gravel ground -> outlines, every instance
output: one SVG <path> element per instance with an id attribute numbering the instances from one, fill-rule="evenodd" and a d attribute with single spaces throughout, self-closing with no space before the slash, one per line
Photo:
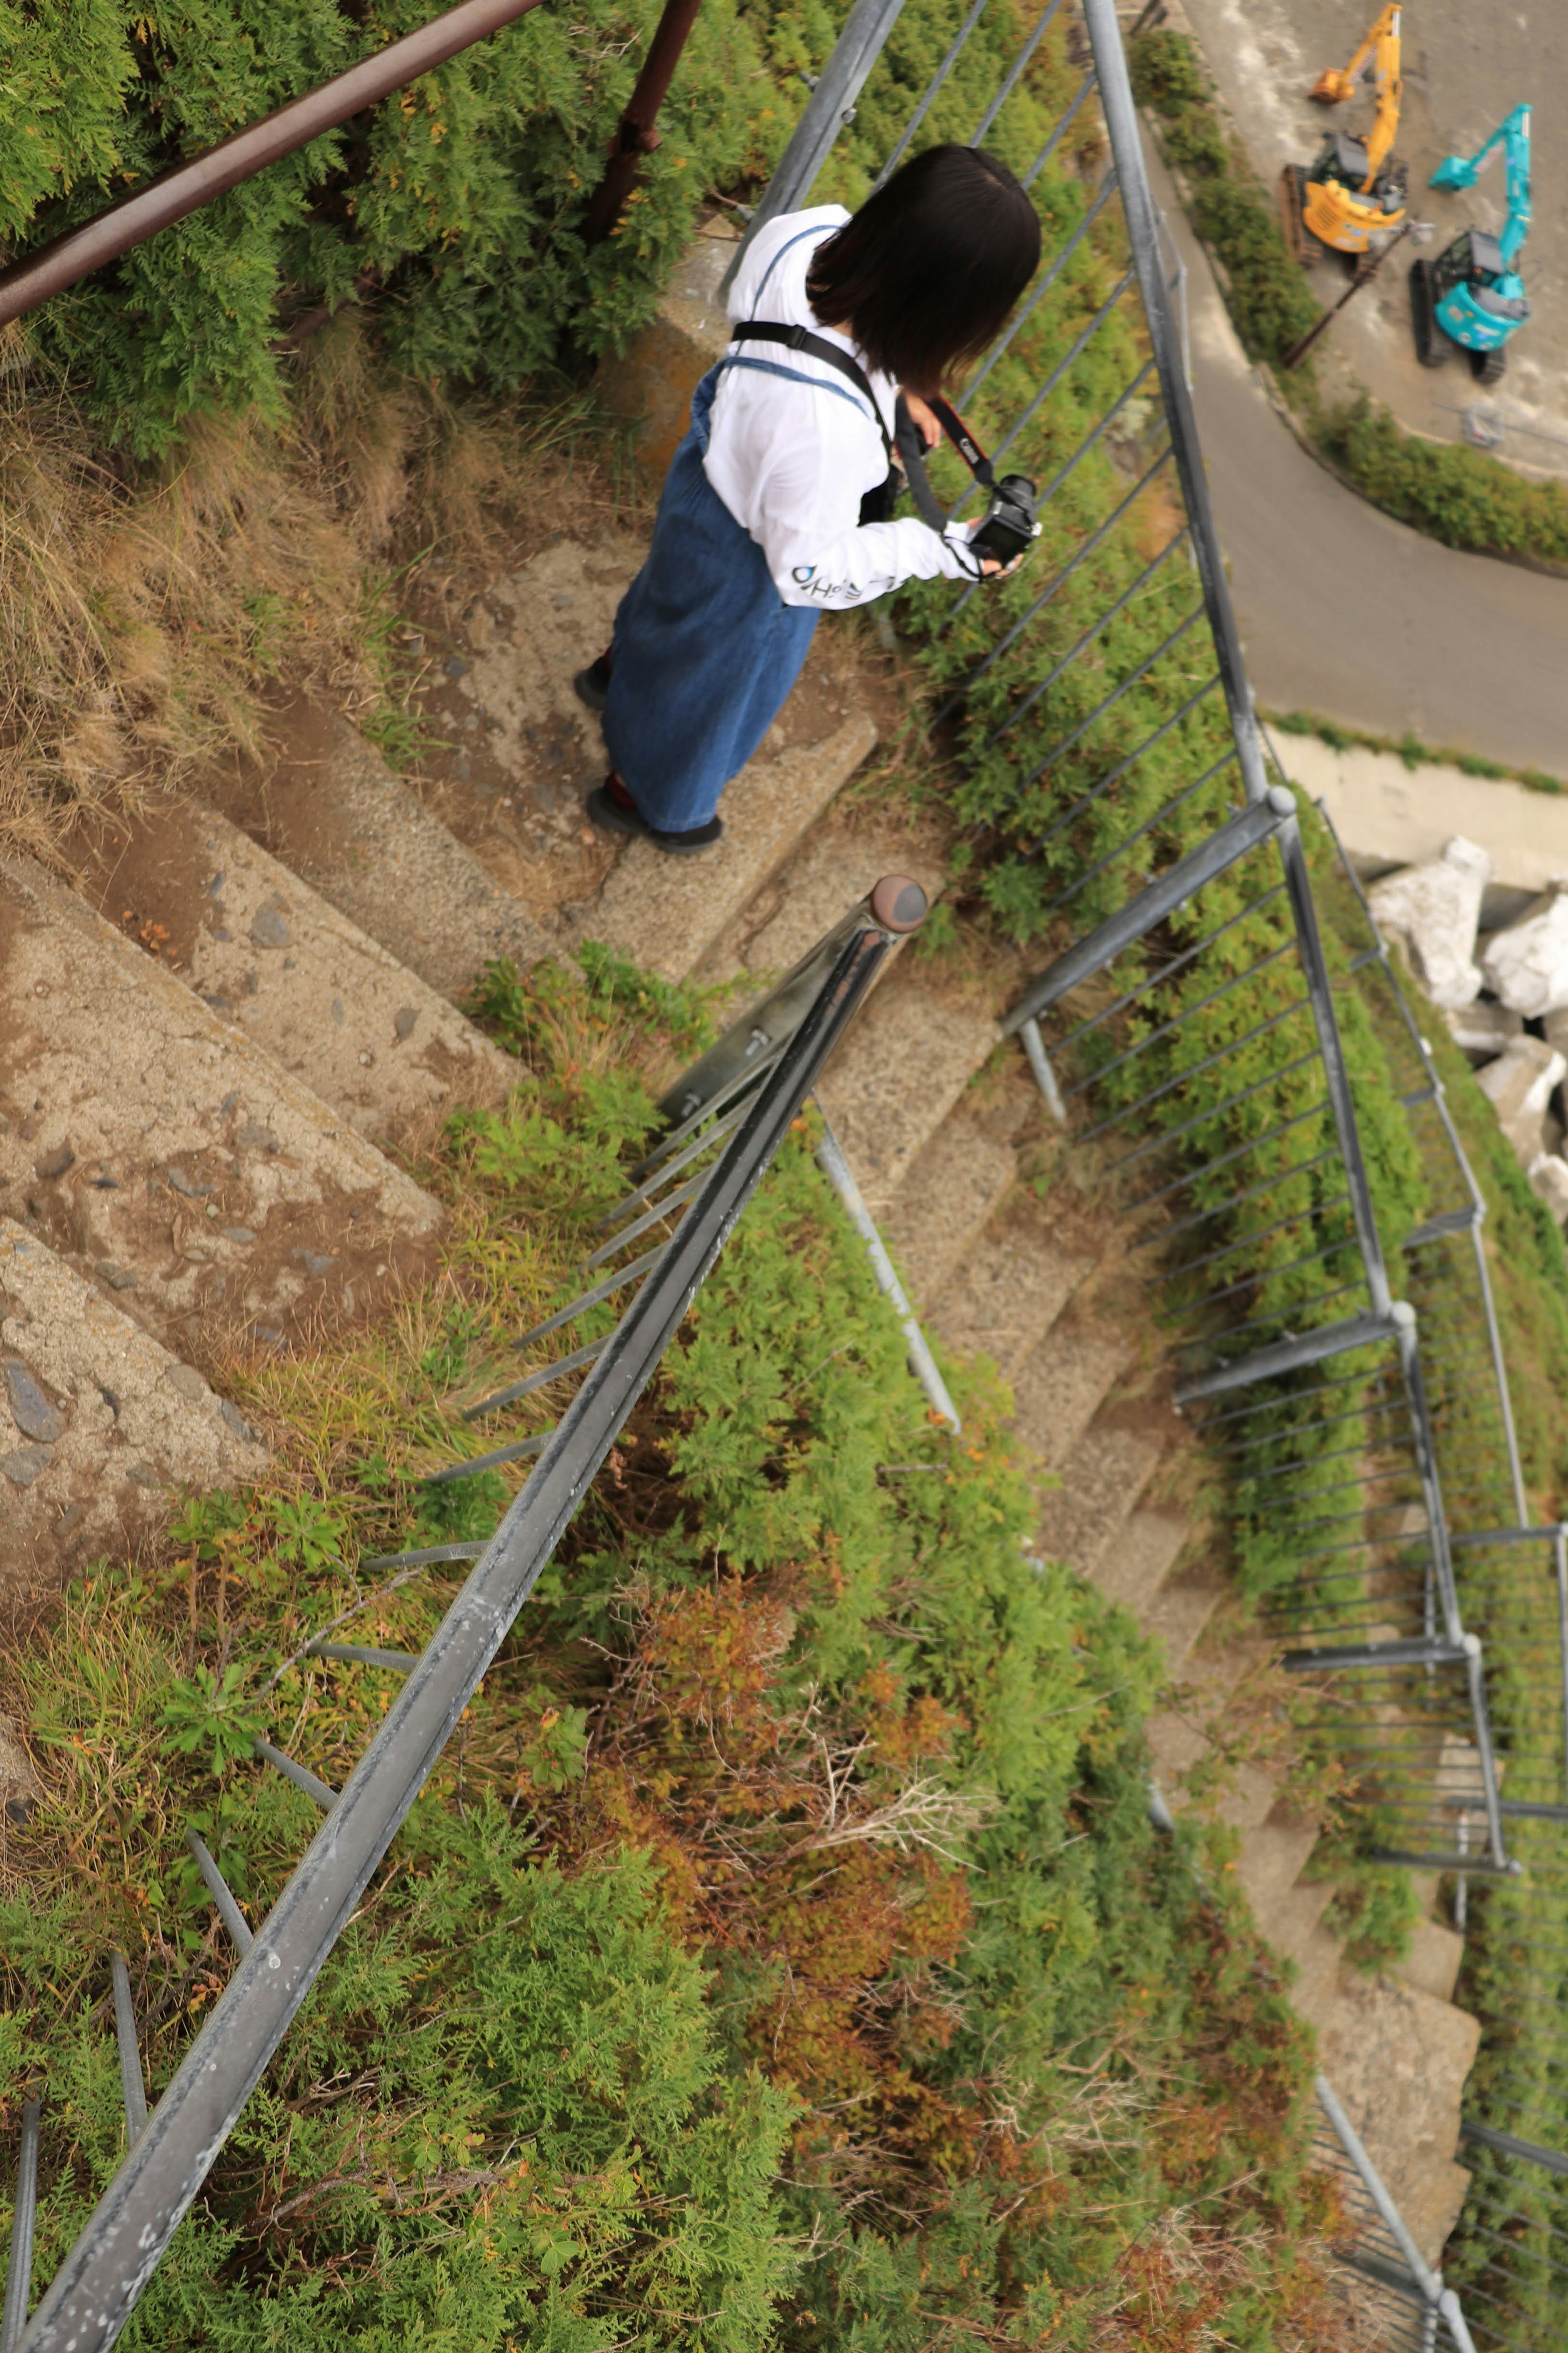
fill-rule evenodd
<path id="1" fill-rule="evenodd" d="M 1412 212 L 1436 224 L 1429 258 L 1468 223 L 1497 231 L 1505 218 L 1505 172 L 1500 150 L 1468 195 L 1433 191 L 1425 184 L 1446 153 L 1472 154 L 1514 104 L 1533 104 L 1533 223 L 1522 267 L 1534 315 L 1510 345 L 1509 373 L 1500 385 L 1483 395 L 1457 354 L 1444 370 L 1424 371 L 1414 357 L 1407 287 L 1407 240 L 1377 280 L 1350 305 L 1330 335 L 1350 370 L 1411 429 L 1445 441 L 1459 438 L 1463 410 L 1477 406 L 1501 438 L 1496 453 L 1524 470 L 1568 475 L 1568 7 L 1536 0 L 1522 9 L 1508 0 L 1479 8 L 1473 0 L 1409 0 L 1403 28 L 1404 102 L 1395 153 L 1411 165 Z M 1273 187 L 1286 161 L 1309 162 L 1331 123 L 1363 131 L 1372 120 L 1366 95 L 1331 111 L 1310 104 L 1306 94 L 1323 67 L 1345 65 L 1376 12 L 1379 0 L 1184 0 L 1185 16 L 1262 176 Z M 1316 272 L 1326 301 L 1341 290 L 1332 264 Z"/>

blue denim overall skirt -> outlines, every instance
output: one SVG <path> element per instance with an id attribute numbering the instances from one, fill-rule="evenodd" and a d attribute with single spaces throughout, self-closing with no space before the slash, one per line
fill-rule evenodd
<path id="1" fill-rule="evenodd" d="M 677 450 L 664 484 L 647 559 L 620 603 L 615 624 L 613 672 L 602 723 L 613 765 L 649 824 L 662 830 L 689 830 L 711 819 L 724 787 L 751 758 L 786 699 L 805 660 L 819 617 L 816 609 L 785 606 L 773 582 L 762 549 L 725 507 L 702 470 L 720 366 L 701 380 L 693 397 L 690 427 Z"/>

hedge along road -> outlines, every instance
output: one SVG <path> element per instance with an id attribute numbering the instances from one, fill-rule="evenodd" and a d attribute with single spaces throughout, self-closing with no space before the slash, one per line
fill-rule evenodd
<path id="1" fill-rule="evenodd" d="M 1152 181 L 1187 272 L 1194 406 L 1253 691 L 1265 707 L 1310 711 L 1394 739 L 1411 732 L 1426 743 L 1568 779 L 1568 581 L 1442 546 L 1373 509 L 1304 451 L 1271 406 L 1237 339 L 1206 257 L 1180 206 L 1170 176 L 1146 138 Z"/>

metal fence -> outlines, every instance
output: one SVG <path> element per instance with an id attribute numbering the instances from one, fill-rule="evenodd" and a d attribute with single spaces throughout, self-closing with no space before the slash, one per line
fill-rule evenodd
<path id="1" fill-rule="evenodd" d="M 1563 1876 L 1568 1574 L 1559 1531 L 1533 1534 L 1485 1249 L 1484 1208 L 1428 1048 L 1352 871 L 1324 820 L 1272 781 L 1246 680 L 1198 449 L 1178 322 L 1113 0 L 1048 1 L 1008 49 L 984 0 L 974 0 L 929 77 L 912 71 L 897 0 L 859 0 L 846 37 L 847 79 L 826 73 L 759 219 L 829 193 L 853 201 L 918 145 L 940 137 L 993 145 L 1036 193 L 1047 235 L 1039 276 L 960 396 L 986 445 L 1038 480 L 1047 535 L 1033 570 L 1000 589 L 916 592 L 900 609 L 956 758 L 953 799 L 998 919 L 1042 948 L 1037 976 L 1007 1018 L 1085 1175 L 1128 1215 L 1152 1315 L 1168 1327 L 1176 1397 L 1229 1473 L 1237 1566 L 1298 1683 L 1301 1736 L 1338 1766 L 1365 1852 L 1447 1873 L 1469 1941 L 1465 1996 L 1486 2029 L 1469 2103 L 1475 2187 L 1453 2248 L 1475 2296 L 1478 2342 L 1543 2344 L 1567 2241 L 1568 2047 L 1555 2042 L 1554 2008 L 1568 1992 L 1568 1894 Z M 1420 2293 L 1380 2324 L 1431 2344 L 1437 2309 Z M 955 513 L 972 493 L 951 476 Z"/>
<path id="2" fill-rule="evenodd" d="M 24 2116 L 0 2353 L 92 2353 L 114 2341 L 606 1456 L 894 942 L 923 919 L 927 902 L 917 884 L 891 876 L 837 925 L 770 997 L 746 1014 L 661 1106 L 666 1129 L 585 1264 L 594 1281 L 517 1343 L 531 1350 L 636 1282 L 639 1287 L 611 1335 L 562 1353 L 468 1410 L 470 1422 L 510 1419 L 514 1433 L 434 1474 L 439 1482 L 533 1457 L 534 1467 L 488 1543 L 440 1546 L 359 1564 L 397 1577 L 437 1561 L 473 1560 L 472 1571 L 420 1657 L 334 1641 L 335 1623 L 306 1649 L 371 1674 L 393 1672 L 402 1681 L 376 1734 L 340 1792 L 266 1741 L 256 1742 L 258 1760 L 283 1773 L 322 1808 L 325 1820 L 269 1912 L 253 1933 L 205 1842 L 192 1831 L 190 1847 L 238 1957 L 233 1976 L 149 2114 L 124 1963 L 111 1961 L 129 2151 L 27 2324 L 40 2131 L 37 2100 Z M 584 1376 L 567 1409 L 552 1422 L 546 1395 L 575 1372 Z"/>

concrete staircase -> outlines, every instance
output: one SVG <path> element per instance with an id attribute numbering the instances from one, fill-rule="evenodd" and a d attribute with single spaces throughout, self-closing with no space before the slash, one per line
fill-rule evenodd
<path id="1" fill-rule="evenodd" d="M 584 833 L 580 790 L 604 772 L 598 728 L 571 696 L 571 671 L 601 646 L 631 558 L 623 543 L 557 545 L 474 601 L 429 715 L 454 749 L 431 782 L 405 784 L 333 712 L 308 714 L 276 776 L 213 779 L 210 807 L 165 799 L 81 851 L 75 891 L 19 860 L 0 864 L 0 1503 L 7 1518 L 3 1575 L 13 1589 L 47 1586 L 89 1548 L 134 1535 L 165 1491 L 255 1476 L 262 1445 L 213 1385 L 232 1352 L 301 1345 L 376 1313 L 431 1261 L 442 1213 L 395 1160 L 457 1104 L 498 1099 L 512 1067 L 458 1008 L 479 966 L 603 942 L 666 976 L 744 981 L 785 968 L 884 871 L 904 871 L 938 888 L 941 846 L 910 828 L 893 794 L 839 796 L 877 741 L 875 716 L 831 646 L 750 770 L 727 795 L 721 850 L 689 864 Z M 1204 1729 L 1258 1662 L 1257 1647 L 1213 1633 L 1225 1589 L 1205 1569 L 1205 1530 L 1181 1504 L 1187 1440 L 1168 1402 L 1118 1236 L 1059 1163 L 1043 1196 L 1017 1179 L 1021 1147 L 1039 1151 L 1040 1110 L 1020 1058 L 997 1049 L 1008 972 L 959 985 L 906 949 L 893 963 L 821 1085 L 822 1102 L 931 1326 L 951 1347 L 990 1355 L 1013 1386 L 1018 1430 L 1042 1467 L 1038 1553 L 1077 1568 L 1163 1642 L 1175 1701 L 1152 1727 L 1156 1774 L 1173 1805 L 1209 1745 Z M 1450 2003 L 1458 1942 L 1431 1925 L 1399 1981 L 1350 1984 L 1321 1917 L 1330 1890 L 1304 1877 L 1316 1841 L 1268 1773 L 1244 1766 L 1218 1806 L 1237 1834 L 1237 1874 L 1269 1941 L 1299 1966 L 1298 2006 L 1321 2030 L 1327 2066 L 1431 2254 L 1447 2232 L 1465 2179 L 1451 2158 L 1475 2028 Z"/>

